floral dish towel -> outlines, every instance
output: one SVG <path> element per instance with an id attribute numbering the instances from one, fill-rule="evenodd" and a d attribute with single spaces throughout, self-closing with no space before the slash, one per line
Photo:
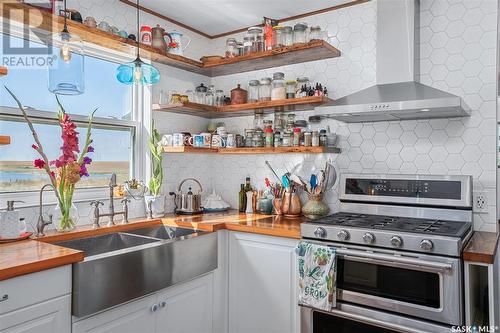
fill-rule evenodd
<path id="1" fill-rule="evenodd" d="M 336 306 L 336 253 L 334 248 L 301 241 L 298 245 L 296 249 L 298 264 L 298 287 L 299 285 L 298 300 L 299 304 L 327 311 Z"/>

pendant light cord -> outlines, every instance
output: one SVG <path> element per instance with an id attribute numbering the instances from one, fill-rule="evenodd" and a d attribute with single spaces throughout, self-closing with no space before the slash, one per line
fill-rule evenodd
<path id="1" fill-rule="evenodd" d="M 137 21 L 137 33 L 136 37 L 137 45 L 137 58 L 141 57 L 140 56 L 140 50 L 139 52 L 140 44 L 140 40 L 139 42 L 140 36 L 140 32 L 139 23 L 140 19 L 139 14 L 140 16 L 139 9 L 139 0 L 136 1 L 137 11 L 136 15 Z"/>
<path id="2" fill-rule="evenodd" d="M 64 33 L 68 33 L 67 24 L 67 7 L 66 0 L 64 0 L 64 27 L 62 32 Z"/>

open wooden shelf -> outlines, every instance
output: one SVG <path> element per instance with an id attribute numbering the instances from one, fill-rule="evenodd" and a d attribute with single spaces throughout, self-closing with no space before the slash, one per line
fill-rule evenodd
<path id="1" fill-rule="evenodd" d="M 188 146 L 182 147 L 164 147 L 163 149 L 165 153 L 200 153 L 204 154 L 207 153 L 214 154 L 212 153 L 221 154 L 269 154 L 292 153 L 309 153 L 313 154 L 332 153 L 336 154 L 341 152 L 340 148 L 334 147 L 292 147 L 252 148 L 243 147 L 241 148 L 200 148 Z"/>
<path id="2" fill-rule="evenodd" d="M 340 51 L 325 41 L 317 40 L 305 44 L 288 47 L 232 58 L 213 61 L 205 63 L 185 57 L 171 54 L 141 43 L 141 57 L 160 63 L 188 71 L 212 77 L 268 68 L 329 58 L 340 57 Z M 33 28 L 51 33 L 61 31 L 63 26 L 63 17 L 57 16 L 22 3 L 12 2 L 0 2 L 2 17 L 25 24 Z M 136 42 L 129 39 L 120 37 L 74 21 L 68 20 L 68 28 L 70 32 L 79 35 L 83 41 L 111 49 L 132 54 L 136 53 Z M 29 15 L 25 12 L 29 10 Z"/>
<path id="3" fill-rule="evenodd" d="M 4 76 L 8 74 L 8 68 L 6 67 L 0 66 L 0 76 Z"/>
<path id="4" fill-rule="evenodd" d="M 153 110 L 157 111 L 191 115 L 212 119 L 213 118 L 220 118 L 244 116 L 254 115 L 256 113 L 266 113 L 298 111 L 312 110 L 316 107 L 321 106 L 325 106 L 333 102 L 330 98 L 322 96 L 311 96 L 302 98 L 279 100 L 240 104 L 234 105 L 230 105 L 219 107 L 189 102 L 183 103 L 161 105 L 157 104 L 153 104 Z"/>
<path id="5" fill-rule="evenodd" d="M 0 135 L 0 145 L 9 145 L 11 142 L 11 138 L 10 136 Z"/>

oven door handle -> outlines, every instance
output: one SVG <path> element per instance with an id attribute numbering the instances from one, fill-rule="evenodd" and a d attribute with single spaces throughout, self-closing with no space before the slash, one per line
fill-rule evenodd
<path id="1" fill-rule="evenodd" d="M 417 269 L 424 271 L 441 273 L 449 271 L 453 269 L 453 264 L 449 263 L 433 262 L 423 260 L 415 258 L 410 258 L 391 255 L 372 253 L 364 251 L 354 250 L 349 249 L 337 248 L 336 253 L 345 259 L 349 259 L 354 261 L 361 262 L 379 264 L 389 266 L 392 262 L 391 266 L 402 267 L 412 269 Z"/>

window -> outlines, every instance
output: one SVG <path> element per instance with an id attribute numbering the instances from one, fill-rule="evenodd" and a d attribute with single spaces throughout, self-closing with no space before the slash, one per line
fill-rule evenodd
<path id="1" fill-rule="evenodd" d="M 133 122 L 132 87 L 120 84 L 115 78 L 117 63 L 89 56 L 85 57 L 85 72 L 86 90 L 84 94 L 77 96 L 61 96 L 60 99 L 67 112 L 77 124 L 81 146 L 86 133 L 87 116 L 97 107 L 95 122 L 92 130 L 95 152 L 89 155 L 94 161 L 89 169 L 90 177 L 82 179 L 77 186 L 83 188 L 107 186 L 112 172 L 117 174 L 119 182 L 123 182 L 134 175 L 133 160 L 137 123 Z M 0 92 L 0 134 L 11 136 L 11 144 L 0 148 L 0 193 L 30 191 L 38 190 L 48 180 L 45 172 L 37 169 L 33 165 L 33 160 L 39 156 L 31 147 L 34 141 L 28 127 L 11 96 L 2 88 Z M 47 71 L 43 69 L 35 69 L 9 68 L 9 75 L 1 79 L 0 83 L 12 90 L 23 104 L 28 107 L 27 111 L 36 128 L 49 159 L 56 159 L 60 154 L 61 132 L 56 119 L 57 104 L 54 95 L 47 90 Z M 11 43 L 22 43 L 21 38 L 11 37 Z"/>

